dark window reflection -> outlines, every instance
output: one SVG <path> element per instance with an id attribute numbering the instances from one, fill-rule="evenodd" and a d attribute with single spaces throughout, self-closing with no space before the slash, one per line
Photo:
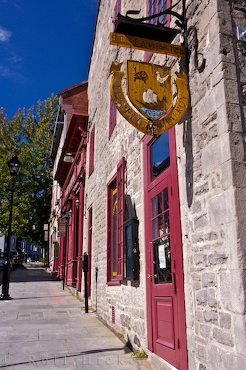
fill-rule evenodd
<path id="1" fill-rule="evenodd" d="M 171 259 L 170 236 L 170 226 L 168 202 L 168 188 L 165 189 L 155 196 L 152 200 L 152 237 L 154 252 L 154 272 L 155 284 L 163 284 L 172 282 Z"/>
<path id="2" fill-rule="evenodd" d="M 153 179 L 160 175 L 165 169 L 169 167 L 170 163 L 169 139 L 168 133 L 169 132 L 166 132 L 158 138 L 151 146 L 151 159 L 152 173 L 152 177 Z"/>

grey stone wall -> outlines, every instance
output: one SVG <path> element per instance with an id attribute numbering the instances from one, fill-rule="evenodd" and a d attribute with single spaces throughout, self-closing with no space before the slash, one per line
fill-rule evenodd
<path id="1" fill-rule="evenodd" d="M 199 41 L 199 51 L 203 53 L 206 60 L 206 69 L 200 74 L 195 70 L 191 59 L 190 74 L 191 114 L 190 121 L 184 122 L 176 127 L 177 141 L 181 211 L 183 240 L 185 288 L 189 369 L 241 369 L 246 367 L 245 318 L 245 191 L 245 150 L 243 102 L 243 89 L 242 84 L 245 79 L 245 62 L 242 57 L 244 45 L 236 41 L 235 16 L 244 23 L 242 2 L 240 2 L 241 10 L 236 8 L 239 4 L 221 0 L 215 1 L 189 1 L 187 9 L 188 25 L 197 25 Z"/>
<path id="2" fill-rule="evenodd" d="M 184 261 L 185 297 L 189 369 L 195 370 L 236 369 L 246 369 L 245 316 L 246 217 L 245 106 L 245 43 L 237 41 L 235 28 L 237 24 L 245 27 L 245 1 L 213 0 L 187 0 L 188 26 L 196 25 L 198 31 L 199 49 L 206 59 L 206 66 L 202 74 L 195 70 L 192 53 L 189 73 L 191 101 L 191 110 L 185 121 L 176 126 L 177 154 Z M 99 315 L 119 332 L 129 337 L 136 347 L 147 347 L 146 319 L 144 219 L 142 136 L 117 113 L 117 125 L 110 140 L 108 139 L 109 119 L 109 68 L 116 55 L 116 48 L 109 47 L 109 33 L 113 28 L 109 18 L 113 15 L 114 1 L 102 0 L 99 15 L 90 69 L 88 90 L 89 102 L 90 126 L 95 126 L 95 170 L 86 181 L 85 210 L 93 205 L 92 282 L 92 306 L 96 304 L 95 267 L 99 269 L 97 293 L 97 307 Z M 114 287 L 106 285 L 107 255 L 107 184 L 116 171 L 116 167 L 122 156 L 126 156 L 127 166 L 126 192 L 132 196 L 140 223 L 140 285 L 136 288 L 127 283 Z M 128 9 L 141 9 L 145 13 L 145 0 L 128 1 L 123 2 L 123 14 Z M 131 58 L 130 50 L 120 49 L 117 59 L 121 61 Z M 143 60 L 143 52 L 133 51 L 134 60 Z M 154 56 L 155 63 L 165 63 L 165 57 Z M 85 222 L 84 249 L 87 245 L 87 217 Z M 115 307 L 116 323 L 111 320 L 112 306 Z"/>
<path id="3" fill-rule="evenodd" d="M 114 1 L 101 1 L 93 52 L 90 69 L 88 90 L 89 102 L 90 127 L 95 126 L 95 162 L 94 171 L 86 181 L 86 211 L 91 205 L 93 209 L 92 278 L 92 297 L 91 304 L 95 308 L 96 300 L 95 277 L 95 268 L 98 267 L 97 305 L 98 314 L 119 333 L 130 339 L 135 348 L 146 346 L 145 292 L 145 269 L 143 211 L 143 183 L 141 143 L 142 134 L 138 133 L 134 128 L 125 121 L 121 115 L 117 112 L 117 124 L 112 135 L 109 140 L 109 115 L 110 93 L 109 87 L 110 79 L 109 73 L 111 64 L 117 53 L 117 48 L 109 46 L 109 33 L 114 29 L 111 21 L 114 11 Z M 116 172 L 117 166 L 123 155 L 126 159 L 126 173 L 125 192 L 130 195 L 140 222 L 139 227 L 140 257 L 140 279 L 139 286 L 131 286 L 131 282 L 125 282 L 119 286 L 107 286 L 107 185 Z M 123 54 L 129 57 L 130 51 L 126 49 L 119 51 L 118 60 L 124 60 Z M 128 5 L 134 9 L 139 9 L 139 1 L 127 1 Z M 87 249 L 87 218 L 85 224 L 84 248 Z M 115 324 L 112 323 L 112 307 L 115 307 Z M 138 58 L 144 56 L 142 51 L 133 57 Z M 89 144 L 87 153 L 89 156 Z M 123 13 L 125 3 L 123 2 Z"/>

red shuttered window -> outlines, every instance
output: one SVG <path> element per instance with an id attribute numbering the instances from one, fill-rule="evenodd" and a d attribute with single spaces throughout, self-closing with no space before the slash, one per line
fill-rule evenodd
<path id="1" fill-rule="evenodd" d="M 146 10 L 147 16 L 153 15 L 159 13 L 164 10 L 170 7 L 171 5 L 171 0 L 147 0 L 146 6 Z M 170 16 L 168 15 L 163 15 L 162 17 L 153 19 L 149 21 L 152 24 L 157 24 L 158 21 L 165 25 L 167 27 L 171 26 L 170 25 Z M 151 52 L 147 52 L 147 50 L 144 54 L 144 60 L 145 62 L 149 62 L 152 57 L 153 53 Z"/>
<path id="2" fill-rule="evenodd" d="M 95 138 L 95 125 L 91 131 L 90 136 L 90 141 L 89 158 L 89 176 L 91 175 L 94 169 L 94 154 Z"/>
<path id="3" fill-rule="evenodd" d="M 120 281 L 123 280 L 124 272 L 124 225 L 125 203 L 125 191 L 124 187 L 125 181 L 125 160 L 123 157 L 122 159 L 117 167 L 117 173 L 111 181 L 108 186 L 108 265 L 107 278 L 109 284 L 119 284 Z"/>

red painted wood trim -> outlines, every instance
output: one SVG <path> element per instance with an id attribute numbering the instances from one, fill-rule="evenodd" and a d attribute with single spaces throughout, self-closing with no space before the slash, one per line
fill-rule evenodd
<path id="1" fill-rule="evenodd" d="M 144 176 L 144 185 L 145 191 L 144 195 L 145 207 L 145 218 L 146 244 L 151 238 L 151 227 L 149 224 L 149 220 L 151 212 L 149 208 L 149 191 L 159 184 L 165 178 L 171 178 L 171 182 L 173 197 L 177 200 L 174 204 L 174 208 L 172 213 L 176 220 L 175 225 L 177 232 L 173 233 L 173 241 L 175 246 L 179 246 L 178 251 L 180 259 L 176 262 L 180 264 L 176 268 L 183 272 L 177 276 L 176 285 L 177 285 L 178 297 L 178 334 L 180 341 L 180 359 L 182 366 L 182 370 L 188 369 L 188 355 L 187 348 L 185 311 L 184 288 L 183 262 L 182 247 L 182 239 L 180 213 L 180 207 L 178 181 L 178 175 L 176 155 L 176 150 L 175 127 L 169 130 L 170 162 L 170 167 L 161 174 L 153 181 L 151 181 L 150 160 L 150 153 L 149 146 L 154 139 L 150 136 L 146 136 L 143 143 Z M 146 288 L 147 310 L 147 325 L 148 347 L 153 353 L 153 330 L 152 313 L 151 280 L 147 278 L 148 274 L 151 274 L 150 257 L 150 248 L 146 245 Z"/>
<path id="2" fill-rule="evenodd" d="M 122 279 L 123 281 L 124 273 L 124 244 L 125 246 L 124 239 L 124 226 L 125 204 L 125 167 L 126 165 L 125 158 L 123 157 L 117 167 L 117 177 L 116 179 L 118 192 L 117 190 L 117 202 L 118 200 L 117 209 L 117 215 L 118 213 L 117 222 L 117 234 L 118 238 L 117 243 L 117 250 L 118 270 L 119 268 L 117 279 L 121 281 Z"/>
<path id="3" fill-rule="evenodd" d="M 79 256 L 80 258 L 83 254 L 83 240 L 84 220 L 84 197 L 85 189 L 83 184 L 81 184 L 80 191 L 80 195 L 79 202 L 80 200 L 79 211 L 79 226 L 80 224 L 79 231 Z M 83 259 L 79 258 L 78 269 L 79 278 L 78 283 L 78 291 L 81 291 L 82 277 L 82 260 Z"/>
<path id="4" fill-rule="evenodd" d="M 150 253 L 150 248 L 146 245 L 145 249 L 146 267 L 146 297 L 147 305 L 146 303 L 147 315 L 147 335 L 148 349 L 153 353 L 153 341 L 152 322 L 151 299 L 152 301 L 151 292 L 151 282 L 148 276 L 151 272 L 149 262 L 151 257 L 149 251 Z M 144 175 L 144 189 L 145 187 L 144 196 L 144 204 L 145 226 L 145 236 L 146 244 L 149 239 L 148 234 L 148 227 L 150 210 L 149 209 L 148 194 L 147 187 L 149 183 L 149 154 L 148 145 L 153 138 L 150 136 L 146 136 L 143 142 L 143 153 Z"/>
<path id="5" fill-rule="evenodd" d="M 120 286 L 121 284 L 121 282 L 116 280 L 117 281 L 108 281 L 107 284 L 109 286 Z"/>
<path id="6" fill-rule="evenodd" d="M 107 185 L 107 284 L 111 283 L 111 189 L 110 187 L 112 183 L 116 180 L 116 173 L 110 180 Z"/>
<path id="7" fill-rule="evenodd" d="M 171 147 L 173 161 L 172 164 L 173 168 L 172 175 L 172 186 L 173 196 L 178 200 L 175 204 L 176 206 L 174 210 L 176 221 L 175 227 L 177 228 L 177 232 L 174 233 L 175 237 L 175 242 L 178 247 L 179 244 L 179 253 L 180 257 L 178 261 L 177 269 L 183 272 L 177 276 L 176 283 L 179 296 L 178 310 L 179 322 L 178 320 L 179 328 L 180 350 L 181 362 L 183 365 L 182 370 L 188 370 L 188 351 L 187 347 L 186 324 L 185 302 L 184 289 L 184 278 L 183 259 L 182 236 L 181 218 L 180 209 L 179 187 L 178 180 L 178 168 L 177 164 L 176 143 L 175 127 L 171 129 L 173 145 Z"/>
<path id="8" fill-rule="evenodd" d="M 123 280 L 124 276 L 124 226 L 125 204 L 125 174 L 126 162 L 124 156 L 119 163 L 117 167 L 117 171 L 115 176 L 111 180 L 108 185 L 108 204 L 107 215 L 108 219 L 107 250 L 107 282 L 112 283 Z M 112 280 L 112 256 L 111 233 L 112 224 L 111 226 L 112 217 L 111 202 L 112 197 L 111 190 L 111 184 L 116 180 L 117 194 L 117 240 L 116 244 L 117 246 L 116 251 L 117 267 L 117 276 Z"/>

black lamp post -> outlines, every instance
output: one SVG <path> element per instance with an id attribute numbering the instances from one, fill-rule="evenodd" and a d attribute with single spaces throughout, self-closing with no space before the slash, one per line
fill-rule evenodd
<path id="1" fill-rule="evenodd" d="M 19 173 L 21 166 L 21 164 L 17 156 L 13 156 L 11 160 L 8 163 L 10 173 L 11 177 L 11 193 L 10 202 L 9 221 L 8 228 L 7 247 L 5 252 L 6 254 L 6 259 L 3 272 L 3 276 L 2 293 L 0 297 L 0 300 L 9 300 L 12 298 L 9 296 L 9 292 L 10 270 L 10 256 L 11 236 L 12 218 L 13 202 L 14 190 L 15 186 L 16 178 Z"/>

